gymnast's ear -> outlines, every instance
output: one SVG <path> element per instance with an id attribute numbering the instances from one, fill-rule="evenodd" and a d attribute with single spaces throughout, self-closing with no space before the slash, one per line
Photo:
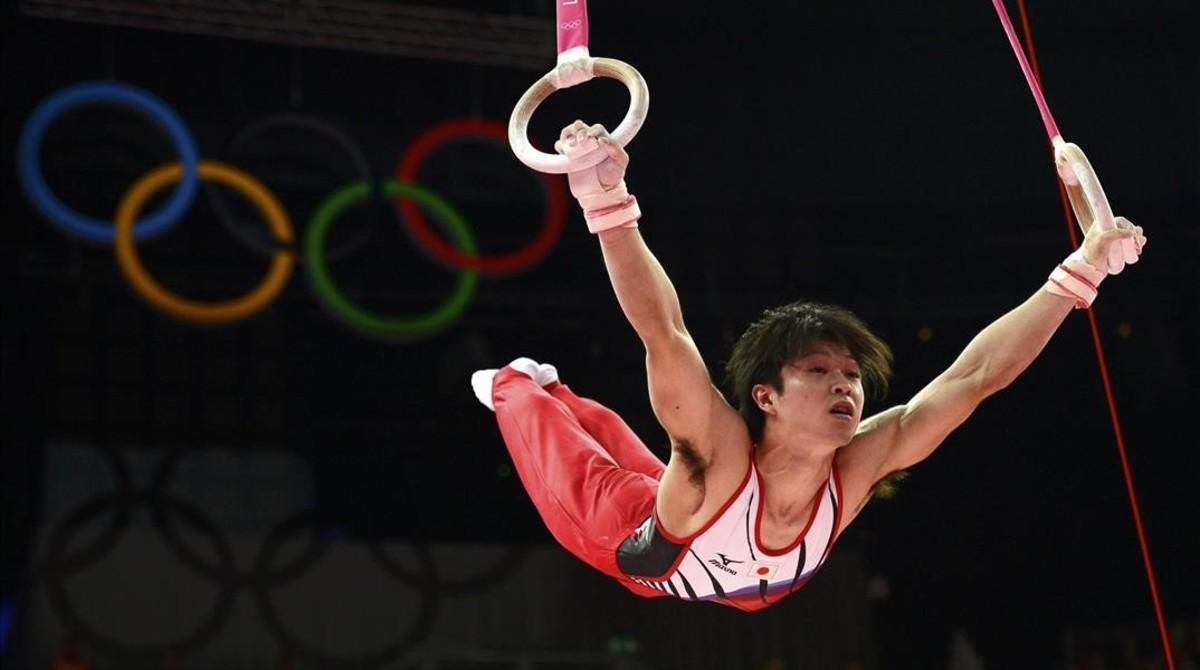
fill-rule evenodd
<path id="1" fill-rule="evenodd" d="M 767 414 L 773 414 L 775 410 L 775 406 L 774 402 L 776 393 L 774 388 L 769 384 L 756 384 L 751 389 L 751 397 L 758 408 L 763 412 Z"/>

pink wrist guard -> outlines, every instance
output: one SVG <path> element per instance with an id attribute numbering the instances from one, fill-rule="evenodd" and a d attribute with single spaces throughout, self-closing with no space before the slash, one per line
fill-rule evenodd
<path id="1" fill-rule="evenodd" d="M 1080 250 L 1076 250 L 1071 254 L 1051 272 L 1044 287 L 1049 293 L 1075 299 L 1077 309 L 1088 308 L 1098 295 L 1098 286 L 1107 274 L 1087 262 Z"/>
<path id="2" fill-rule="evenodd" d="M 628 193 L 624 179 L 611 189 L 578 195 L 577 200 L 583 210 L 589 229 L 593 234 L 617 227 L 636 227 L 641 214 L 635 197 Z"/>
<path id="3" fill-rule="evenodd" d="M 641 213 L 635 196 L 628 195 L 623 201 L 599 209 L 585 210 L 584 214 L 590 232 L 595 234 L 618 227 L 625 228 L 637 227 Z"/>

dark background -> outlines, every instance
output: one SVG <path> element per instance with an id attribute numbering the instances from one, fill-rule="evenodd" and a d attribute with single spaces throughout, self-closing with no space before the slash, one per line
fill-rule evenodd
<path id="1" fill-rule="evenodd" d="M 2 76 L 2 350 L 5 599 L 21 591 L 40 501 L 41 445 L 54 438 L 201 449 L 216 442 L 242 449 L 289 448 L 314 464 L 321 523 L 350 537 L 414 537 L 445 541 L 550 541 L 513 476 L 493 421 L 469 394 L 468 373 L 525 355 L 554 363 L 573 388 L 614 408 L 663 456 L 666 441 L 648 409 L 640 346 L 612 299 L 598 250 L 572 205 L 567 232 L 544 262 L 510 276 L 481 278 L 478 294 L 456 324 L 427 338 L 400 342 L 364 337 L 325 314 L 299 271 L 269 310 L 237 324 L 212 328 L 179 323 L 147 307 L 125 284 L 108 249 L 77 242 L 46 225 L 21 196 L 14 165 L 19 128 L 36 102 L 70 82 L 111 78 L 154 90 L 186 118 L 205 157 L 231 158 L 230 143 L 242 129 L 267 115 L 298 111 L 340 126 L 360 144 L 377 176 L 391 175 L 400 153 L 429 125 L 449 117 L 507 118 L 514 102 L 540 72 L 510 67 L 272 44 L 25 17 L 10 6 L 3 14 Z M 862 315 L 896 349 L 896 375 L 888 402 L 902 402 L 949 364 L 974 333 L 1035 290 L 1069 248 L 1045 132 L 992 8 L 980 0 L 967 3 L 809 3 L 764 9 L 728 4 L 592 3 L 592 54 L 629 61 L 648 79 L 653 101 L 626 179 L 645 212 L 640 228 L 676 283 L 689 326 L 716 377 L 736 335 L 764 308 L 802 297 L 844 304 Z M 964 628 L 991 667 L 1052 667 L 1067 627 L 1152 627 L 1153 614 L 1086 315 L 1076 312 L 1024 376 L 981 408 L 888 502 L 873 503 L 841 541 L 890 585 L 875 635 L 882 667 L 939 667 L 952 629 Z M 1038 2 L 1029 7 L 1048 100 L 1065 137 L 1085 148 L 1117 212 L 1146 227 L 1150 242 L 1142 262 L 1104 283 L 1095 308 L 1166 614 L 1172 621 L 1196 617 L 1200 606 L 1200 544 L 1194 496 L 1200 470 L 1191 416 L 1200 393 L 1197 329 L 1200 190 L 1200 58 L 1194 2 Z M 88 107 L 63 115 L 43 143 L 43 170 L 61 197 L 83 212 L 107 217 L 131 180 L 172 155 L 170 145 L 134 113 Z M 430 155 L 420 181 L 461 207 L 486 252 L 516 249 L 536 233 L 542 205 L 535 181 L 502 147 L 458 142 Z M 370 239 L 330 267 L 348 293 L 377 310 L 420 312 L 444 298 L 455 276 L 413 247 L 387 203 L 352 210 L 339 220 L 337 240 Z M 222 230 L 208 196 L 202 193 L 184 223 L 140 250 L 149 268 L 169 286 L 198 297 L 232 297 L 257 280 L 266 262 Z M 278 191 L 300 229 L 315 203 L 356 172 L 337 148 L 268 136 L 257 143 L 254 171 Z M 532 135 L 545 146 L 560 126 L 578 117 L 616 126 L 627 100 L 618 83 L 600 82 L 557 95 L 537 114 Z M 551 19 L 551 2 L 463 2 L 447 6 Z"/>

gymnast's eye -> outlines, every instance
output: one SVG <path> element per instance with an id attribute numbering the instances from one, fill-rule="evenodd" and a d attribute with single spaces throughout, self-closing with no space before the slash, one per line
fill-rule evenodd
<path id="1" fill-rule="evenodd" d="M 861 373 L 856 370 L 848 370 L 846 373 L 847 377 L 851 378 L 856 380 L 861 379 Z"/>
<path id="2" fill-rule="evenodd" d="M 827 368 L 820 366 L 811 366 L 808 371 L 819 374 L 823 374 L 827 372 Z"/>

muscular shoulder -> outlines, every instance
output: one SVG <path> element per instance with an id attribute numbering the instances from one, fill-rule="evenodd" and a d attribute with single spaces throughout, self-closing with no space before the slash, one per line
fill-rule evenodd
<path id="1" fill-rule="evenodd" d="M 869 499 L 877 482 L 891 474 L 887 469 L 888 458 L 898 436 L 899 420 L 903 413 L 903 406 L 897 406 L 863 420 L 855 436 L 850 443 L 838 450 L 836 458 L 843 491 L 845 515 L 842 520 L 842 528 L 850 523 Z"/>

